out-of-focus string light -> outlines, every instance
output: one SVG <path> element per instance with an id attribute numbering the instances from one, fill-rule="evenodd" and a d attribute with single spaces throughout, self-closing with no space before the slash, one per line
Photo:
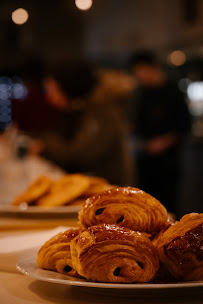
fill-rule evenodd
<path id="1" fill-rule="evenodd" d="M 11 109 L 6 106 L 2 106 L 1 108 L 0 106 L 0 115 L 8 115 L 11 111 Z"/>
<path id="2" fill-rule="evenodd" d="M 29 14 L 28 13 L 25 9 L 21 8 L 16 9 L 15 11 L 13 11 L 11 16 L 12 20 L 15 24 L 21 25 L 27 22 L 28 18 L 29 18 Z"/>
<path id="3" fill-rule="evenodd" d="M 26 98 L 28 91 L 27 93 L 27 89 L 26 86 L 22 83 L 14 83 L 12 86 L 12 96 L 15 100 L 16 99 L 22 100 Z"/>
<path id="4" fill-rule="evenodd" d="M 5 76 L 1 76 L 0 79 L 0 130 L 5 130 L 11 121 L 11 109 L 10 107 L 11 103 L 9 99 L 11 96 L 12 81 L 9 77 Z"/>
<path id="5" fill-rule="evenodd" d="M 191 82 L 188 86 L 187 91 L 187 95 L 190 102 L 189 105 L 189 109 L 192 114 L 198 116 L 203 114 L 203 83 L 202 81 L 198 81 L 196 82 Z"/>
<path id="6" fill-rule="evenodd" d="M 186 61 L 186 56 L 184 52 L 179 50 L 177 50 L 172 52 L 168 55 L 167 60 L 167 62 L 170 64 L 175 66 L 179 66 L 183 65 Z"/>
<path id="7" fill-rule="evenodd" d="M 12 106 L 11 102 L 12 98 L 20 101 L 21 100 L 25 99 L 27 94 L 27 89 L 23 82 L 23 81 L 20 77 L 16 76 L 12 77 L 12 78 L 5 76 L 0 76 L 0 130 L 4 130 L 8 128 L 12 121 Z"/>
<path id="8" fill-rule="evenodd" d="M 82 10 L 86 10 L 90 9 L 93 3 L 93 1 L 91 0 L 75 0 L 75 4 L 78 9 Z"/>
<path id="9" fill-rule="evenodd" d="M 203 103 L 203 82 L 201 81 L 196 81 L 198 82 L 193 82 L 190 84 L 189 85 L 187 90 L 188 98 L 193 101 L 196 102 L 200 101 L 201 102 Z"/>

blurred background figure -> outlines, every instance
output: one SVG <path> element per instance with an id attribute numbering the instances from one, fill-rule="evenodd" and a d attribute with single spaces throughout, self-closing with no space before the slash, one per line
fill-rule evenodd
<path id="1" fill-rule="evenodd" d="M 175 213 L 177 210 L 176 201 L 177 190 L 179 186 L 180 168 L 180 154 L 181 144 L 185 136 L 190 130 L 191 125 L 189 112 L 183 95 L 179 90 L 177 86 L 169 82 L 167 76 L 155 55 L 149 51 L 143 51 L 132 54 L 131 61 L 131 69 L 138 85 L 132 102 L 131 113 L 132 115 L 131 120 L 133 124 L 135 133 L 137 137 L 137 152 L 136 157 L 137 163 L 139 187 L 154 196 L 162 202 L 168 210 Z"/>
<path id="2" fill-rule="evenodd" d="M 74 172 L 77 168 L 92 173 L 108 176 L 105 172 L 115 169 L 115 183 L 130 184 L 129 179 L 123 178 L 118 166 L 103 168 L 104 160 L 100 161 L 98 171 L 95 159 L 92 166 L 82 164 L 83 153 L 75 153 L 75 161 L 69 157 L 82 128 L 84 121 L 95 119 L 102 127 L 100 121 L 109 114 L 107 121 L 112 120 L 111 130 L 105 123 L 104 130 L 102 140 L 105 132 L 107 137 L 103 149 L 98 149 L 101 154 L 108 151 L 108 161 L 114 142 L 117 149 L 113 160 L 116 164 L 122 153 L 122 160 L 127 158 L 128 153 L 123 153 L 117 144 L 121 138 L 125 138 L 124 151 L 128 151 L 134 144 L 136 148 L 136 156 L 146 155 L 148 160 L 159 158 L 163 154 L 164 163 L 178 163 L 173 174 L 173 185 L 180 171 L 177 208 L 180 215 L 194 211 L 202 212 L 203 193 L 202 189 L 203 171 L 203 11 L 203 1 L 193 0 L 161 1 L 135 0 L 88 1 L 92 4 L 81 10 L 77 1 L 38 1 L 0 0 L 0 21 L 2 29 L 0 36 L 0 132 L 4 133 L 1 137 L 1 147 L 5 146 L 5 138 L 15 144 L 13 155 L 21 158 L 30 153 L 41 154 L 54 160 L 69 172 Z M 130 54 L 143 49 L 149 49 L 156 53 L 164 65 L 164 72 L 156 58 L 153 64 L 137 65 L 134 75 L 135 86 L 140 88 L 135 91 L 130 114 L 132 118 L 131 128 L 126 132 L 126 109 L 129 92 L 132 88 L 131 78 L 126 75 Z M 60 149 L 51 147 L 52 142 L 48 140 L 44 148 L 45 134 L 53 134 L 70 145 L 62 157 L 53 155 Z M 185 97 L 192 119 L 191 134 L 183 141 L 189 129 L 183 122 L 188 114 L 179 115 L 183 106 L 182 97 L 178 88 Z M 81 62 L 87 62 L 96 67 L 93 78 L 82 67 Z M 149 94 L 153 110 L 146 106 L 147 119 L 142 111 Z M 155 119 L 158 131 L 153 127 L 150 134 L 145 130 Z M 55 66 L 59 67 L 45 79 L 45 71 Z M 167 117 L 160 122 L 154 118 L 165 111 Z M 93 148 L 93 144 L 88 146 L 87 163 Z M 134 164 L 134 174 L 137 178 L 140 171 Z M 168 198 L 175 191 L 170 183 L 170 192 Z M 1 155 L 5 160 L 6 154 L 2 147 Z M 125 168 L 129 167 L 130 161 L 125 161 Z M 61 66 L 59 62 L 67 62 L 68 65 Z M 115 126 L 120 122 L 120 132 Z M 138 137 L 140 141 L 140 149 L 138 154 Z M 166 103 L 169 108 L 168 112 L 164 110 Z M 135 186 L 139 183 L 135 180 L 131 183 Z M 91 127 L 97 135 L 97 128 Z M 168 76 L 174 85 L 169 84 Z M 169 186 L 163 193 L 169 192 Z M 154 96 L 162 94 L 163 98 Z M 116 128 L 112 141 L 111 136 Z M 97 137 L 97 147 L 100 143 Z M 119 139 L 117 133 L 122 134 Z M 181 162 L 177 162 L 178 156 Z"/>
<path id="3" fill-rule="evenodd" d="M 24 64 L 19 73 L 23 81 L 25 92 L 20 99 L 16 99 L 14 94 L 12 104 L 12 112 L 13 122 L 19 130 L 25 132 L 29 135 L 33 137 L 38 137 L 41 132 L 54 126 L 56 118 L 56 112 L 54 108 L 47 102 L 44 88 L 43 83 L 44 79 L 45 67 L 43 62 L 40 57 L 34 56 L 28 56 L 28 58 L 24 60 Z"/>
<path id="4" fill-rule="evenodd" d="M 75 62 L 67 65 L 59 66 L 45 79 L 45 84 L 48 100 L 53 105 L 60 111 L 60 119 L 57 125 L 57 129 L 44 133 L 43 141 L 44 147 L 43 155 L 56 163 L 69 172 L 82 172 L 106 178 L 109 182 L 119 185 L 132 185 L 132 175 L 133 166 L 128 141 L 128 133 L 126 116 L 122 110 L 121 101 L 125 96 L 127 101 L 127 95 L 130 91 L 130 84 L 126 85 L 126 79 L 122 80 L 122 76 L 116 76 L 120 81 L 119 87 L 117 81 L 112 83 L 108 81 L 104 71 L 95 71 L 88 65 L 82 62 Z M 123 89 L 121 84 L 123 82 Z"/>

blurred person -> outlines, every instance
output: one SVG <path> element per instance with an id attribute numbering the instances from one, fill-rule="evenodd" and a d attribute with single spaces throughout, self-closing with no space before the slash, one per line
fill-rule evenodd
<path id="1" fill-rule="evenodd" d="M 22 98 L 18 99 L 13 98 L 12 103 L 12 118 L 13 122 L 19 130 L 24 132 L 33 137 L 40 135 L 40 132 L 54 126 L 56 119 L 56 110 L 46 101 L 46 97 L 43 85 L 44 73 L 45 68 L 42 60 L 36 56 L 32 56 L 25 59 L 24 65 L 20 73 L 25 87 L 26 91 Z"/>
<path id="2" fill-rule="evenodd" d="M 45 85 L 49 100 L 54 105 L 61 111 L 61 119 L 57 132 L 44 133 L 44 150 L 43 155 L 52 160 L 53 160 L 68 172 L 82 172 L 106 178 L 111 183 L 118 185 L 127 185 L 132 183 L 132 165 L 128 147 L 126 121 L 124 115 L 119 107 L 116 103 L 113 94 L 106 94 L 109 90 L 104 84 L 103 72 L 96 73 L 87 65 L 81 62 L 75 63 L 63 66 L 46 78 Z"/>
<path id="3" fill-rule="evenodd" d="M 165 72 L 155 55 L 151 52 L 147 51 L 139 52 L 132 55 L 130 64 L 132 72 L 137 83 L 138 87 L 135 92 L 131 109 L 131 119 L 137 139 L 137 154 L 136 158 L 137 162 L 138 178 L 139 187 L 152 195 L 161 201 L 169 211 L 175 213 L 177 209 L 176 205 L 177 189 L 179 184 L 180 168 L 180 152 L 181 144 L 185 134 L 190 131 L 190 118 L 187 106 L 184 97 L 175 84 L 170 83 Z"/>
<path id="4" fill-rule="evenodd" d="M 17 130 L 18 134 L 15 139 L 16 143 L 19 147 L 17 150 L 17 154 L 21 158 L 21 154 L 25 156 L 28 154 L 33 154 L 35 155 L 40 154 L 43 148 L 43 143 L 41 139 L 41 134 L 47 130 L 56 128 L 57 118 L 59 114 L 53 106 L 49 104 L 47 100 L 43 84 L 44 80 L 45 70 L 45 65 L 43 61 L 40 57 L 36 56 L 28 56 L 24 61 L 24 65 L 18 73 L 21 77 L 17 77 L 17 81 L 21 81 L 23 86 L 24 92 L 20 98 L 16 99 L 14 93 L 12 100 L 12 128 Z M 27 135 L 27 140 L 24 142 L 17 142 L 19 138 L 26 138 Z"/>

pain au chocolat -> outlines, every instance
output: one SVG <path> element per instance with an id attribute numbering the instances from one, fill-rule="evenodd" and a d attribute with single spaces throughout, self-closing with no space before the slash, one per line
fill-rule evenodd
<path id="1" fill-rule="evenodd" d="M 70 242 L 73 238 L 77 236 L 79 232 L 79 230 L 75 228 L 76 229 L 70 229 L 64 232 L 62 232 L 53 237 L 44 244 L 39 251 L 37 257 L 37 263 L 39 267 L 44 269 L 56 271 L 61 273 L 70 275 L 71 276 L 78 276 L 77 272 L 73 269 L 72 264 L 72 262 L 70 252 Z"/>
<path id="2" fill-rule="evenodd" d="M 133 231 L 127 228 L 121 227 L 114 225 L 103 224 L 101 225 L 93 226 L 84 231 L 74 238 L 70 243 L 71 256 L 73 268 L 82 276 L 89 280 L 101 282 L 110 282 L 114 283 L 147 282 L 151 281 L 155 276 L 159 267 L 158 254 L 151 241 L 142 233 Z"/>
<path id="3" fill-rule="evenodd" d="M 173 225 L 162 234 L 154 244 L 155 244 L 158 250 L 160 259 L 162 266 L 169 272 L 171 276 L 177 280 L 187 281 L 198 280 L 203 280 L 203 213 L 199 214 L 195 213 L 184 215 L 181 220 Z"/>
<path id="4" fill-rule="evenodd" d="M 135 231 L 138 231 L 150 233 L 156 233 L 165 228 L 168 224 L 168 218 L 167 211 L 163 205 L 156 199 L 140 189 L 131 187 L 116 187 L 109 190 L 88 198 L 84 204 L 79 216 L 80 225 L 83 229 L 103 223 L 109 224 L 113 224 L 131 229 Z"/>

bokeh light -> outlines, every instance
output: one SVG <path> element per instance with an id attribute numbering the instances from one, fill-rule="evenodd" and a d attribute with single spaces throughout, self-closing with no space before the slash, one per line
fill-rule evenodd
<path id="1" fill-rule="evenodd" d="M 177 50 L 172 52 L 168 55 L 167 62 L 170 64 L 175 66 L 179 66 L 183 65 L 186 61 L 186 57 L 185 53 L 179 50 Z"/>
<path id="2" fill-rule="evenodd" d="M 189 105 L 189 109 L 192 115 L 199 116 L 203 114 L 203 83 L 202 81 L 198 81 L 196 82 L 191 82 L 188 86 L 187 91 L 187 95 L 190 102 Z"/>
<path id="3" fill-rule="evenodd" d="M 10 98 L 11 97 L 11 93 L 9 92 L 4 92 L 0 90 L 0 99 L 2 100 L 6 100 Z"/>
<path id="4" fill-rule="evenodd" d="M 5 76 L 1 76 L 0 79 L 0 129 L 2 130 L 6 129 L 9 124 L 11 121 L 11 110 L 10 105 L 11 107 L 11 101 L 8 99 L 11 98 L 12 82 L 12 81 L 9 77 Z"/>
<path id="5" fill-rule="evenodd" d="M 197 81 L 199 82 L 194 82 L 190 84 L 189 85 L 187 90 L 188 98 L 193 101 L 196 102 L 201 101 L 199 102 L 203 102 L 203 82 L 201 81 Z"/>
<path id="6" fill-rule="evenodd" d="M 11 111 L 11 109 L 6 106 L 2 106 L 1 108 L 0 106 L 0 115 L 6 115 L 10 113 Z"/>
<path id="7" fill-rule="evenodd" d="M 0 115 L 0 122 L 5 123 L 7 123 L 11 121 L 11 116 L 9 115 Z"/>
<path id="8" fill-rule="evenodd" d="M 75 5 L 76 5 L 78 9 L 82 10 L 86 10 L 90 9 L 93 3 L 93 1 L 91 0 L 75 0 Z"/>
<path id="9" fill-rule="evenodd" d="M 25 99 L 25 98 L 27 95 L 27 89 L 25 85 L 21 83 L 14 83 L 12 87 L 12 97 L 15 99 Z"/>
<path id="10" fill-rule="evenodd" d="M 29 14 L 28 13 L 25 9 L 21 8 L 19 8 L 12 12 L 12 17 L 11 15 L 12 21 L 16 24 L 21 25 L 27 22 L 28 18 L 29 18 Z"/>
<path id="11" fill-rule="evenodd" d="M 6 106 L 7 107 L 11 106 L 11 101 L 9 99 L 5 100 L 1 100 L 0 98 L 0 108 L 2 106 Z"/>

